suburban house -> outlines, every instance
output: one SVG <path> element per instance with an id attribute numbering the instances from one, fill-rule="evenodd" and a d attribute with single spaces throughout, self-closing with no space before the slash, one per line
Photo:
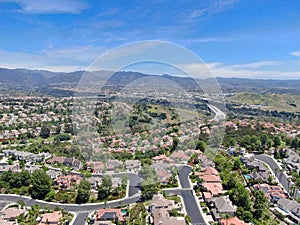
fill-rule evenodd
<path id="1" fill-rule="evenodd" d="M 2 172 L 9 171 L 16 172 L 14 171 L 19 171 L 20 169 L 19 163 L 15 163 L 12 165 L 7 164 L 9 163 L 1 163 L 0 166 L 0 173 Z"/>
<path id="2" fill-rule="evenodd" d="M 250 225 L 250 223 L 246 223 L 238 218 L 239 217 L 232 217 L 230 218 L 224 218 L 220 220 L 221 225 Z"/>
<path id="3" fill-rule="evenodd" d="M 51 157 L 51 154 L 47 153 L 42 153 L 36 154 L 28 152 L 23 151 L 11 150 L 3 150 L 3 152 L 4 156 L 9 157 L 15 157 L 16 160 L 20 160 L 32 163 L 33 162 L 42 162 L 47 158 Z"/>
<path id="4" fill-rule="evenodd" d="M 71 188 L 75 186 L 75 185 L 79 185 L 81 179 L 82 181 L 82 178 L 80 176 L 76 175 L 68 175 L 64 176 L 63 175 L 59 176 L 59 177 L 54 180 L 56 181 L 54 181 L 56 185 L 61 186 L 59 187 L 69 189 Z"/>
<path id="5" fill-rule="evenodd" d="M 53 165 L 54 164 L 63 164 L 63 165 L 71 167 L 74 170 L 79 170 L 82 166 L 82 164 L 80 160 L 74 158 L 70 158 L 64 157 L 53 156 L 53 157 L 47 160 L 46 163 Z"/>
<path id="6" fill-rule="evenodd" d="M 201 186 L 206 189 L 206 192 L 208 192 L 212 195 L 210 196 L 216 196 L 220 195 L 224 193 L 223 188 L 221 183 L 202 183 Z"/>
<path id="7" fill-rule="evenodd" d="M 10 224 L 8 223 L 6 222 L 12 222 L 16 223 L 16 218 L 20 215 L 26 212 L 25 211 L 25 210 L 17 208 L 6 208 L 8 209 L 4 209 L 0 211 L 0 216 L 5 223 L 3 224 Z"/>
<path id="8" fill-rule="evenodd" d="M 106 164 L 106 171 L 109 172 L 115 172 L 121 169 L 122 169 L 123 165 L 123 162 L 119 160 L 108 160 Z"/>
<path id="9" fill-rule="evenodd" d="M 153 225 L 186 225 L 185 218 L 183 217 L 171 217 L 167 209 L 163 208 L 159 209 L 154 209 L 151 214 L 151 215 L 153 219 Z"/>
<path id="10" fill-rule="evenodd" d="M 156 225 L 185 225 L 185 219 L 183 218 L 172 217 L 169 215 L 169 211 L 176 208 L 175 202 L 172 200 L 168 200 L 161 194 L 157 194 L 155 195 L 154 195 L 151 202 L 150 203 L 149 210 L 153 219 L 153 224 Z"/>
<path id="11" fill-rule="evenodd" d="M 173 162 L 180 163 L 186 164 L 190 158 L 191 157 L 187 155 L 184 151 L 180 150 L 173 152 L 170 157 L 173 160 L 175 161 Z"/>
<path id="12" fill-rule="evenodd" d="M 213 217 L 215 220 L 219 220 L 222 214 L 223 215 L 227 214 L 233 216 L 234 216 L 236 212 L 236 210 L 232 203 L 229 199 L 229 196 L 221 196 L 217 197 L 213 197 L 210 202 L 210 206 L 212 209 Z"/>
<path id="13" fill-rule="evenodd" d="M 264 192 L 266 198 L 270 199 L 268 200 L 275 203 L 282 198 L 287 198 L 287 197 L 283 190 L 280 186 L 274 185 L 269 185 L 264 183 L 262 184 L 256 184 L 253 186 L 256 190 L 260 190 Z"/>
<path id="14" fill-rule="evenodd" d="M 65 157 L 63 157 L 53 156 L 53 157 L 47 160 L 46 163 L 49 164 L 53 165 L 54 164 L 63 164 L 64 163 Z"/>
<path id="15" fill-rule="evenodd" d="M 60 176 L 61 174 L 62 176 L 62 174 L 61 170 L 52 168 L 49 168 L 46 172 L 47 175 L 53 180 Z"/>
<path id="16" fill-rule="evenodd" d="M 282 198 L 278 200 L 277 205 L 277 206 L 276 210 L 280 212 L 282 214 L 288 217 L 289 219 L 298 224 L 300 223 L 300 204 L 294 200 L 284 199 L 286 198 Z"/>
<path id="17" fill-rule="evenodd" d="M 217 196 L 221 194 L 223 194 L 223 188 L 221 183 L 221 179 L 218 172 L 215 168 L 211 167 L 205 167 L 203 171 L 199 172 L 195 172 L 195 175 L 199 177 L 203 182 L 200 184 L 205 190 L 203 196 L 205 201 L 210 201 L 211 197 L 213 196 Z"/>
<path id="18" fill-rule="evenodd" d="M 249 175 L 252 180 L 259 180 L 263 182 L 268 182 L 270 178 L 271 175 L 270 174 L 268 171 L 253 171 L 255 172 L 251 172 Z"/>
<path id="19" fill-rule="evenodd" d="M 105 164 L 101 161 L 97 161 L 93 162 L 89 162 L 87 163 L 88 167 L 92 172 L 92 173 L 97 174 L 101 173 L 103 172 L 105 168 Z"/>
<path id="20" fill-rule="evenodd" d="M 59 211 L 54 211 L 56 212 L 42 214 L 40 217 L 40 220 L 38 224 L 36 225 L 59 225 L 60 221 L 62 217 L 62 213 Z"/>
<path id="21" fill-rule="evenodd" d="M 124 217 L 122 213 L 121 209 L 109 208 L 105 208 L 107 209 L 99 209 L 96 216 L 96 220 L 99 221 L 119 221 L 121 222 L 125 221 Z"/>
<path id="22" fill-rule="evenodd" d="M 150 212 L 155 209 L 159 209 L 163 208 L 169 211 L 175 208 L 175 202 L 172 200 L 168 200 L 161 194 L 158 194 L 154 195 L 150 204 L 149 208 Z"/>
<path id="23" fill-rule="evenodd" d="M 126 160 L 125 163 L 125 167 L 128 173 L 129 172 L 134 172 L 134 173 L 138 172 L 141 168 L 141 162 L 138 160 Z"/>
<path id="24" fill-rule="evenodd" d="M 27 163 L 26 163 L 24 167 L 25 170 L 29 171 L 30 175 L 31 174 L 36 170 L 40 170 L 41 168 L 41 166 L 32 165 Z"/>
<path id="25" fill-rule="evenodd" d="M 152 158 L 152 161 L 153 163 L 158 162 L 162 162 L 170 160 L 169 159 L 165 154 L 161 154 L 163 155 L 156 156 Z"/>
<path id="26" fill-rule="evenodd" d="M 250 170 L 254 170 L 258 171 L 263 172 L 267 171 L 267 169 L 262 162 L 261 162 L 257 160 L 253 157 L 241 157 L 241 162 L 243 162 L 246 167 Z"/>
<path id="27" fill-rule="evenodd" d="M 102 178 L 100 177 L 93 176 L 85 179 L 87 180 L 87 181 L 91 183 L 91 188 L 93 189 L 97 189 L 98 186 L 101 185 L 102 181 Z"/>
<path id="28" fill-rule="evenodd" d="M 158 169 L 160 170 L 155 170 L 155 173 L 158 178 L 159 182 L 161 185 L 165 185 L 169 183 L 169 180 L 172 176 L 171 172 L 167 170 Z"/>
<path id="29" fill-rule="evenodd" d="M 290 149 L 285 150 L 287 151 L 288 158 L 284 159 L 283 162 L 289 170 L 293 171 L 297 171 L 299 174 L 300 170 L 300 157 L 298 153 Z"/>
<path id="30" fill-rule="evenodd" d="M 73 158 L 65 158 L 63 163 L 65 166 L 69 166 L 74 170 L 79 170 L 81 168 L 82 164 L 80 160 Z"/>

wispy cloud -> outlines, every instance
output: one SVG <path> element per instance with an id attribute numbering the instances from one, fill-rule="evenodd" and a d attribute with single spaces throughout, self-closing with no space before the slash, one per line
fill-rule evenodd
<path id="1" fill-rule="evenodd" d="M 205 7 L 201 8 L 195 9 L 183 20 L 188 23 L 198 22 L 204 18 L 210 15 L 224 11 L 230 8 L 235 3 L 239 1 L 240 0 L 221 0 L 214 2 Z"/>
<path id="2" fill-rule="evenodd" d="M 66 13 L 77 14 L 88 7 L 86 3 L 79 0 L 53 0 L 49 1 L 41 0 L 0 0 L 0 2 L 8 2 L 17 3 L 20 8 L 16 10 L 19 12 L 33 14 L 58 13 Z"/>
<path id="3" fill-rule="evenodd" d="M 284 62 L 260 61 L 262 62 L 256 62 L 247 64 L 231 65 L 226 65 L 222 63 L 195 64 L 185 64 L 181 66 L 190 72 L 191 70 L 193 74 L 199 74 L 195 77 L 205 78 L 212 77 L 220 77 L 231 78 L 235 77 L 240 78 L 265 79 L 300 79 L 300 70 L 296 69 L 292 71 L 282 71 L 272 67 L 280 64 L 284 64 Z M 269 68 L 265 70 L 259 70 L 258 68 L 269 65 Z"/>
<path id="4" fill-rule="evenodd" d="M 297 57 L 300 57 L 300 51 L 293 51 L 295 52 L 291 52 L 290 54 Z"/>
<path id="5" fill-rule="evenodd" d="M 114 15 L 119 12 L 119 9 L 117 8 L 112 8 L 110 9 L 109 9 L 98 14 L 98 16 L 102 17 L 103 16 L 110 16 Z"/>
<path id="6" fill-rule="evenodd" d="M 263 61 L 261 62 L 256 62 L 248 64 L 240 65 L 232 65 L 228 66 L 223 64 L 217 64 L 211 68 L 211 70 L 216 77 L 234 77 L 245 78 L 266 79 L 300 79 L 300 71 L 296 69 L 292 71 L 283 71 L 279 69 L 275 66 L 277 66 L 280 64 L 284 65 L 284 62 L 273 62 Z M 263 66 L 267 67 L 263 70 L 258 68 L 264 67 Z"/>
<path id="7" fill-rule="evenodd" d="M 38 52 L 33 53 L 23 52 L 0 51 L 0 67 L 9 68 L 16 68 L 39 69 L 44 69 L 53 71 L 68 72 L 78 70 L 82 70 L 86 68 L 94 61 L 106 51 L 103 47 L 83 46 L 75 46 L 73 47 L 64 48 L 58 49 L 48 49 Z"/>
<path id="8" fill-rule="evenodd" d="M 86 46 L 72 46 L 74 47 L 46 49 L 40 52 L 43 55 L 53 58 L 62 58 L 79 61 L 82 62 L 90 62 L 96 59 L 103 54 L 106 50 L 104 47 Z"/>
<path id="9" fill-rule="evenodd" d="M 259 62 L 255 62 L 246 64 L 239 64 L 228 66 L 228 68 L 235 69 L 258 69 L 269 66 L 274 66 L 282 64 L 282 62 L 276 61 L 257 61 Z"/>
<path id="10" fill-rule="evenodd" d="M 189 39 L 185 41 L 183 41 L 187 44 L 200 43 L 217 42 L 224 42 L 237 40 L 233 38 L 221 37 L 209 37 L 207 38 L 201 38 L 193 39 Z"/>
<path id="11" fill-rule="evenodd" d="M 198 9 L 193 11 L 189 17 L 191 19 L 193 19 L 198 18 L 202 16 L 206 13 L 207 9 L 208 8 L 204 8 L 202 9 Z"/>

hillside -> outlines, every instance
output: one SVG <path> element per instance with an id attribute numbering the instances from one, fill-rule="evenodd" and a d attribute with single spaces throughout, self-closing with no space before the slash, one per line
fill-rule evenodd
<path id="1" fill-rule="evenodd" d="M 0 68 L 0 89 L 23 90 L 27 91 L 36 90 L 41 93 L 55 94 L 56 90 L 60 91 L 65 87 L 76 87 L 85 73 L 85 77 L 86 85 L 96 85 L 100 84 L 113 89 L 119 89 L 129 84 L 133 81 L 142 78 L 149 78 L 157 76 L 155 75 L 143 74 L 143 73 L 127 71 L 121 71 L 114 74 L 108 79 L 111 74 L 109 71 L 97 71 L 93 72 L 77 71 L 68 73 L 56 72 L 52 72 L 44 70 L 11 69 L 10 69 Z M 300 80 L 265 80 L 255 79 L 233 78 L 216 78 L 223 92 L 228 93 L 244 92 L 267 93 L 275 93 L 279 94 L 283 93 L 288 94 L 300 94 L 299 85 L 300 87 Z M 178 84 L 186 90 L 191 91 L 200 91 L 194 79 L 186 77 L 179 77 L 168 75 L 163 75 L 161 76 Z"/>

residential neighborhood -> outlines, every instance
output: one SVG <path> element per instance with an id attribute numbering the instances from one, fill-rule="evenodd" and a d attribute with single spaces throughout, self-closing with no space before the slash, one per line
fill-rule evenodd
<path id="1" fill-rule="evenodd" d="M 205 154 L 206 141 L 199 140 L 195 142 L 195 137 L 205 138 L 210 135 L 210 126 L 205 124 L 204 120 L 154 129 L 146 131 L 122 134 L 113 134 L 97 137 L 81 137 L 84 143 L 93 143 L 92 148 L 79 149 L 76 144 L 77 126 L 84 126 L 86 122 L 81 124 L 71 123 L 69 118 L 82 120 L 79 116 L 68 113 L 73 99 L 62 99 L 26 97 L 19 104 L 18 99 L 1 102 L 3 109 L 7 114 L 1 118 L 7 127 L 3 126 L 0 160 L 1 189 L 1 198 L 5 199 L 5 194 L 14 194 L 31 197 L 55 204 L 71 204 L 80 208 L 71 208 L 69 212 L 82 215 L 80 207 L 95 203 L 84 220 L 89 224 L 129 224 L 134 221 L 156 225 L 169 224 L 180 225 L 198 222 L 209 224 L 257 224 L 257 221 L 267 221 L 271 219 L 277 224 L 282 222 L 292 224 L 298 221 L 297 207 L 298 191 L 296 174 L 299 168 L 300 157 L 292 148 L 280 147 L 285 139 L 275 140 L 280 135 L 288 135 L 289 139 L 295 137 L 294 127 L 278 124 L 264 123 L 255 124 L 255 122 L 248 119 L 238 121 L 234 120 L 226 122 L 226 129 L 237 137 L 225 138 L 214 159 Z M 58 211 L 42 213 L 36 218 L 37 224 L 61 224 L 63 214 Z M 239 132 L 255 130 L 256 125 L 266 130 L 260 133 L 261 142 L 256 141 L 256 137 L 238 136 Z M 28 211 L 12 209 L 16 216 L 9 218 L 3 213 L 2 221 L 16 221 Z M 265 154 L 276 162 L 282 169 L 275 169 L 265 161 L 256 157 Z M 31 123 L 35 130 L 23 127 L 24 120 L 28 114 L 37 116 Z M 104 113 L 110 108 L 110 104 L 101 104 L 97 120 L 102 122 Z M 286 173 L 290 181 L 288 190 L 280 179 L 280 173 Z M 41 191 L 39 179 L 48 184 L 45 193 Z M 18 108 L 18 114 L 9 112 L 11 103 Z M 43 102 L 43 110 L 36 111 L 39 102 Z M 190 170 L 189 176 L 185 176 L 183 170 Z M 257 207 L 258 203 L 263 210 L 259 211 Z M 23 108 L 24 100 L 28 106 Z M 157 137 L 158 132 L 162 138 Z M 269 148 L 267 144 L 274 145 Z M 76 225 L 76 217 L 73 222 Z M 187 195 L 188 190 L 192 191 Z"/>

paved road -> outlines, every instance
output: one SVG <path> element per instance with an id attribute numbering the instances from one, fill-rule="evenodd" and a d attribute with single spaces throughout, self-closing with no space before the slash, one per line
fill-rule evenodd
<path id="1" fill-rule="evenodd" d="M 21 200 L 28 206 L 32 206 L 36 204 L 40 205 L 42 207 L 48 206 L 51 210 L 58 206 L 70 211 L 78 213 L 78 215 L 73 225 L 83 225 L 88 212 L 97 210 L 101 208 L 110 207 L 119 207 L 123 205 L 132 204 L 139 201 L 141 198 L 138 192 L 138 188 L 140 181 L 139 176 L 133 176 L 128 178 L 133 182 L 130 186 L 132 187 L 130 197 L 125 199 L 107 203 L 99 203 L 78 205 L 76 204 L 65 204 L 46 202 L 41 201 L 32 199 L 28 197 L 13 195 L 0 194 L 0 202 L 16 202 Z M 194 196 L 194 193 L 190 184 L 189 179 L 189 175 L 191 172 L 191 168 L 188 166 L 183 166 L 179 171 L 179 178 L 182 188 L 183 189 L 176 189 L 167 191 L 168 194 L 178 194 L 182 196 L 187 214 L 191 217 L 193 225 L 200 224 L 206 224 L 199 209 L 198 204 Z"/>
<path id="2" fill-rule="evenodd" d="M 28 206 L 32 206 L 36 204 L 40 205 L 42 207 L 48 206 L 51 210 L 58 206 L 59 207 L 66 209 L 67 211 L 78 212 L 78 213 L 83 212 L 87 212 L 97 210 L 101 208 L 110 207 L 120 207 L 121 205 L 132 204 L 140 200 L 140 196 L 138 195 L 126 198 L 126 199 L 114 201 L 115 202 L 103 203 L 83 204 L 84 205 L 70 204 L 66 204 L 46 202 L 32 199 L 25 197 L 14 195 L 9 195 L 1 194 L 0 197 L 0 201 L 15 202 L 21 200 Z"/>
<path id="3" fill-rule="evenodd" d="M 137 174 L 131 173 L 125 173 L 123 174 L 117 174 L 113 175 L 116 177 L 120 177 L 124 176 L 128 177 L 129 181 L 129 197 L 134 195 L 138 194 L 140 189 L 141 179 Z"/>
<path id="4" fill-rule="evenodd" d="M 8 204 L 9 203 L 4 201 L 2 202 L 1 200 L 0 205 L 0 210 L 4 209 Z"/>
<path id="5" fill-rule="evenodd" d="M 262 161 L 267 164 L 271 169 L 275 175 L 278 179 L 282 186 L 289 192 L 290 192 L 289 186 L 290 182 L 286 174 L 282 172 L 280 172 L 280 166 L 276 163 L 274 158 L 264 154 L 260 154 L 262 155 L 254 155 L 254 158 Z"/>
<path id="6" fill-rule="evenodd" d="M 180 194 L 183 199 L 187 214 L 191 217 L 192 223 L 194 225 L 206 224 L 202 214 L 199 209 L 198 204 L 196 200 L 194 195 L 195 193 L 192 189 L 189 179 L 189 175 L 192 171 L 191 167 L 187 166 L 183 166 L 179 171 L 179 178 L 181 185 L 183 189 L 187 189 L 190 188 L 190 190 L 181 190 Z"/>
<path id="7" fill-rule="evenodd" d="M 89 213 L 85 212 L 87 213 L 79 213 L 76 218 L 73 224 L 74 225 L 83 225 L 85 224 L 85 220 L 87 217 Z"/>
<path id="8" fill-rule="evenodd" d="M 191 188 L 189 178 L 190 173 L 192 172 L 192 168 L 188 166 L 183 166 L 183 167 L 179 169 L 179 180 L 182 188 Z"/>
<path id="9" fill-rule="evenodd" d="M 219 122 L 225 119 L 226 118 L 226 114 L 222 111 L 216 107 L 210 104 L 207 104 L 208 107 L 215 113 L 215 117 L 213 119 L 215 122 Z"/>

